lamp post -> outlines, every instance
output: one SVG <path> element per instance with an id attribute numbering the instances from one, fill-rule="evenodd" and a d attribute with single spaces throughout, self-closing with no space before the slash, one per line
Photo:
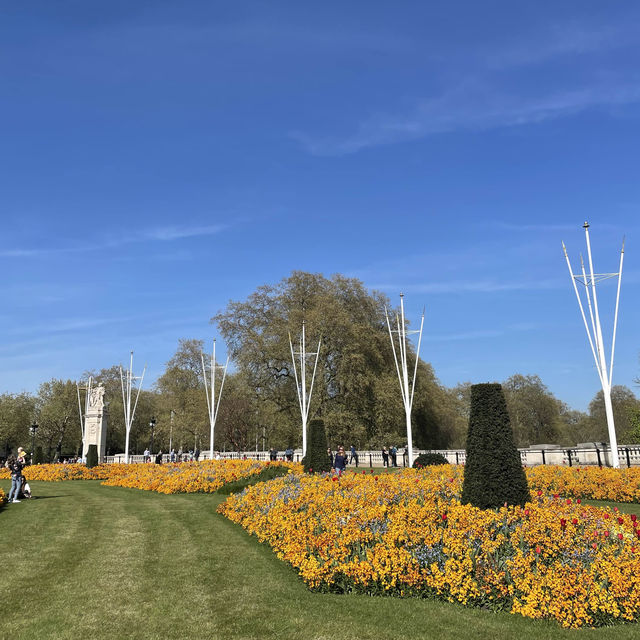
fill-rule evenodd
<path id="1" fill-rule="evenodd" d="M 150 452 L 152 456 L 153 454 L 154 442 L 154 431 L 156 424 L 156 418 L 152 417 L 149 424 L 151 431 L 151 435 Z"/>
<path id="2" fill-rule="evenodd" d="M 35 438 L 37 430 L 38 430 L 38 426 L 37 422 L 34 421 L 30 428 L 30 432 L 32 437 L 31 458 L 31 463 L 33 466 L 34 460 L 35 442 Z"/>

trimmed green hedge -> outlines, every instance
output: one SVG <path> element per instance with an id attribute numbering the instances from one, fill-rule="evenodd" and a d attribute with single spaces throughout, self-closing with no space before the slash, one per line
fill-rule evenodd
<path id="1" fill-rule="evenodd" d="M 289 472 L 289 467 L 271 464 L 259 473 L 224 485 L 218 489 L 216 493 L 224 495 L 229 495 L 241 492 L 247 487 L 261 482 L 265 482 L 281 476 L 286 476 Z"/>
<path id="2" fill-rule="evenodd" d="M 435 465 L 448 464 L 448 460 L 444 455 L 437 453 L 430 452 L 423 454 L 419 455 L 414 461 L 413 468 L 421 468 L 427 466 Z"/>
<path id="3" fill-rule="evenodd" d="M 98 458 L 97 445 L 91 444 L 88 449 L 86 463 L 87 468 L 91 468 L 98 465 Z"/>
<path id="4" fill-rule="evenodd" d="M 521 505 L 530 500 L 530 495 L 527 480 L 522 466 L 520 454 L 516 447 L 503 391 L 500 384 L 486 383 L 471 386 L 471 402 L 463 488 L 461 500 L 463 504 L 470 504 L 483 509 L 502 507 L 506 503 L 510 505 Z"/>
<path id="5" fill-rule="evenodd" d="M 306 454 L 302 461 L 305 472 L 326 472 L 331 471 L 332 463 L 327 453 L 328 447 L 323 419 L 313 419 L 309 425 L 309 440 Z"/>

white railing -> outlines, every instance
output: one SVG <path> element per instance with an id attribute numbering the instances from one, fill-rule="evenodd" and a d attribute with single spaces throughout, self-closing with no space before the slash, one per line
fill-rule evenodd
<path id="1" fill-rule="evenodd" d="M 574 466 L 611 466 L 612 461 L 611 450 L 607 444 L 594 443 L 594 447 L 562 447 L 554 445 L 543 445 L 519 449 L 523 466 L 551 465 Z M 362 450 L 357 452 L 357 463 L 359 467 L 407 466 L 407 456 L 403 448 L 397 452 L 395 466 L 389 453 L 386 464 L 381 450 Z M 618 445 L 618 454 L 621 467 L 640 466 L 640 445 Z M 271 459 L 270 451 L 247 451 L 245 452 L 219 452 L 220 459 L 249 459 L 267 461 Z M 452 464 L 465 464 L 466 452 L 463 448 L 453 450 L 414 450 L 415 457 L 424 453 L 440 453 Z M 105 457 L 107 463 L 116 463 L 126 461 L 123 453 Z M 295 449 L 291 456 L 293 461 L 299 462 L 302 458 L 302 449 Z M 130 455 L 130 461 L 134 463 L 146 462 L 143 455 Z M 275 459 L 279 461 L 286 458 L 285 451 L 278 451 Z M 209 459 L 208 451 L 200 452 L 199 460 Z M 170 462 L 170 455 L 165 453 L 162 457 L 162 463 Z M 352 467 L 356 466 L 356 462 L 348 452 L 348 458 Z M 190 454 L 182 454 L 182 461 L 188 461 Z M 155 462 L 156 456 L 152 454 L 150 461 Z"/>

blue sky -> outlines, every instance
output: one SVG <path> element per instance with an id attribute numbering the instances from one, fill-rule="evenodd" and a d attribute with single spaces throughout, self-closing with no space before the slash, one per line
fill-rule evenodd
<path id="1" fill-rule="evenodd" d="M 556 395 L 575 408 L 585 409 L 599 385 L 560 246 L 563 239 L 575 263 L 584 246 L 583 220 L 590 222 L 597 271 L 617 271 L 622 235 L 627 237 L 614 382 L 631 386 L 640 372 L 640 185 L 638 179 L 638 143 L 640 139 L 640 5 L 635 2 L 323 2 L 77 2 L 0 3 L 0 94 L 2 102 L 0 165 L 2 308 L 0 315 L 0 391 L 34 390 L 41 381 L 125 362 L 134 348 L 137 370 L 147 361 L 149 384 L 161 373 L 181 337 L 211 339 L 216 334 L 208 319 L 231 299 L 243 299 L 260 284 L 277 282 L 295 269 L 354 276 L 392 296 L 404 290 L 410 318 L 427 305 L 422 356 L 433 364 L 441 382 L 502 380 L 516 372 L 539 375 Z M 615 284 L 603 283 L 600 298 L 607 336 L 614 303 Z"/>

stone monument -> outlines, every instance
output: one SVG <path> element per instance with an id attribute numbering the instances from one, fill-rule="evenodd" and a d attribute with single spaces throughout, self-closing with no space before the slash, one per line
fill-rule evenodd
<path id="1" fill-rule="evenodd" d="M 106 451 L 107 411 L 104 401 L 105 388 L 100 384 L 90 390 L 89 400 L 85 415 L 85 433 L 83 451 L 83 459 L 86 459 L 89 446 L 93 444 L 97 445 L 98 459 L 99 463 L 103 462 Z"/>

